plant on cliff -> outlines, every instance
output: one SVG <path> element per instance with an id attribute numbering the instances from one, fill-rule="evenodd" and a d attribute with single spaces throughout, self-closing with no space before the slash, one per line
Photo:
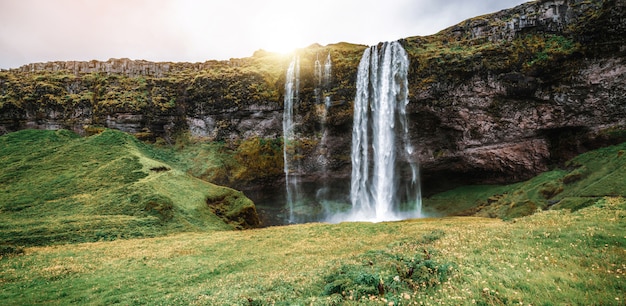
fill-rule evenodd
<path id="1" fill-rule="evenodd" d="M 202 180 L 230 186 L 237 185 L 241 186 L 251 182 L 267 182 L 283 175 L 282 138 L 268 138 L 253 137 L 243 140 L 231 142 L 193 140 L 189 139 L 185 141 L 185 145 L 159 147 L 159 158 L 175 165 L 180 169 Z"/>
<path id="2" fill-rule="evenodd" d="M 281 138 L 273 139 L 266 139 L 254 137 L 240 142 L 234 154 L 235 159 L 241 167 L 234 175 L 234 181 L 249 181 L 264 178 L 273 178 L 283 174 L 283 166 L 282 145 L 283 143 Z"/>
<path id="3" fill-rule="evenodd" d="M 534 34 L 536 35 L 527 35 L 523 37 L 515 39 L 512 43 L 511 50 L 512 55 L 518 58 L 518 61 L 523 62 L 522 66 L 523 70 L 540 69 L 546 69 L 555 62 L 580 50 L 580 44 L 574 42 L 572 39 L 559 35 L 550 34 L 542 35 Z"/>

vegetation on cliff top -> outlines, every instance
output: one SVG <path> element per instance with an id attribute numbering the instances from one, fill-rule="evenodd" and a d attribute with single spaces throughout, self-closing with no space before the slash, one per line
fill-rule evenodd
<path id="1" fill-rule="evenodd" d="M 249 104 L 282 103 L 281 95 L 284 84 L 284 72 L 292 57 L 260 51 L 251 57 L 213 65 L 201 70 L 175 70 L 161 77 L 94 72 L 83 74 L 75 74 L 68 70 L 23 72 L 16 70 L 0 71 L 0 107 L 11 107 L 36 112 L 48 108 L 60 111 L 67 111 L 83 106 L 90 106 L 94 108 L 94 124 L 98 124 L 98 114 L 114 112 L 171 112 L 181 100 L 194 103 L 208 111 L 212 109 L 229 109 L 244 103 Z M 303 99 L 307 100 L 313 96 L 313 61 L 330 53 L 333 60 L 334 78 L 338 85 L 333 87 L 332 95 L 351 99 L 352 90 L 345 91 L 344 87 L 354 87 L 353 76 L 364 46 L 341 43 L 323 47 L 317 45 L 297 50 L 294 54 L 303 58 Z"/>
<path id="2" fill-rule="evenodd" d="M 113 130 L 106 130 L 99 134 L 84 138 L 65 130 L 55 131 L 25 130 L 0 137 L 0 202 L 0 244 L 25 245 L 45 245 L 61 243 L 106 240 L 122 238 L 159 236 L 176 232 L 189 231 L 223 230 L 257 225 L 258 221 L 253 203 L 238 191 L 214 185 L 192 177 L 158 158 L 165 156 L 158 149 L 145 145 L 132 136 Z"/>

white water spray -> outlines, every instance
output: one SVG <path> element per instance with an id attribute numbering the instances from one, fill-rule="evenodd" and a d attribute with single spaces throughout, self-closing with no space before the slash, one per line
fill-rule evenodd
<path id="1" fill-rule="evenodd" d="M 291 158 L 293 147 L 293 142 L 295 134 L 294 127 L 294 105 L 297 101 L 299 93 L 300 81 L 300 66 L 299 59 L 296 55 L 291 62 L 287 71 L 286 76 L 284 99 L 283 128 L 283 148 L 284 166 L 287 208 L 289 213 L 288 222 L 292 223 L 296 222 L 294 215 L 294 207 L 297 200 L 299 184 L 297 178 L 291 174 L 298 166 L 293 163 Z"/>
<path id="2" fill-rule="evenodd" d="M 421 217 L 421 196 L 418 165 L 411 156 L 414 150 L 409 141 L 406 108 L 408 101 L 408 81 L 407 77 L 409 61 L 406 52 L 398 42 L 383 43 L 380 51 L 376 45 L 365 51 L 359 65 L 357 77 L 357 89 L 354 106 L 352 145 L 352 171 L 350 197 L 352 209 L 347 216 L 337 216 L 341 219 L 355 221 L 385 221 Z M 405 180 L 402 171 L 409 168 L 411 180 Z M 398 157 L 403 157 L 405 161 L 401 162 Z"/>

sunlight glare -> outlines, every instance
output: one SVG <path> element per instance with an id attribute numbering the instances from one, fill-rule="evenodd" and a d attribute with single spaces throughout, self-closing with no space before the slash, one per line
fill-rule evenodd
<path id="1" fill-rule="evenodd" d="M 275 36 L 273 37 L 269 37 L 264 43 L 263 49 L 269 52 L 278 53 L 284 55 L 288 55 L 296 51 L 296 49 L 303 47 L 299 40 L 293 39 L 285 39 L 282 37 Z"/>
<path id="2" fill-rule="evenodd" d="M 255 37 L 259 46 L 266 51 L 284 54 L 288 54 L 292 53 L 299 48 L 305 47 L 307 43 L 307 35 L 306 35 L 308 23 L 298 18 L 299 14 L 295 13 L 302 9 L 296 5 L 286 6 L 276 3 L 271 3 L 273 4 L 265 8 L 256 20 L 254 29 Z"/>

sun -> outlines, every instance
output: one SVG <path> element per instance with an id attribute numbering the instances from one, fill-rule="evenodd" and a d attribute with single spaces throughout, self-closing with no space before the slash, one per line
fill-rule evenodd
<path id="1" fill-rule="evenodd" d="M 277 38 L 276 39 L 268 40 L 263 48 L 265 50 L 269 52 L 278 53 L 284 55 L 288 55 L 292 53 L 297 49 L 303 47 L 298 42 L 294 42 L 294 40 Z"/>
<path id="2" fill-rule="evenodd" d="M 252 30 L 255 34 L 255 38 L 260 48 L 269 52 L 273 52 L 283 54 L 292 54 L 296 49 L 301 48 L 307 45 L 305 30 L 305 25 L 299 22 L 295 16 L 287 14 L 278 14 L 275 12 L 267 17 L 260 22 L 256 24 L 254 29 Z"/>

